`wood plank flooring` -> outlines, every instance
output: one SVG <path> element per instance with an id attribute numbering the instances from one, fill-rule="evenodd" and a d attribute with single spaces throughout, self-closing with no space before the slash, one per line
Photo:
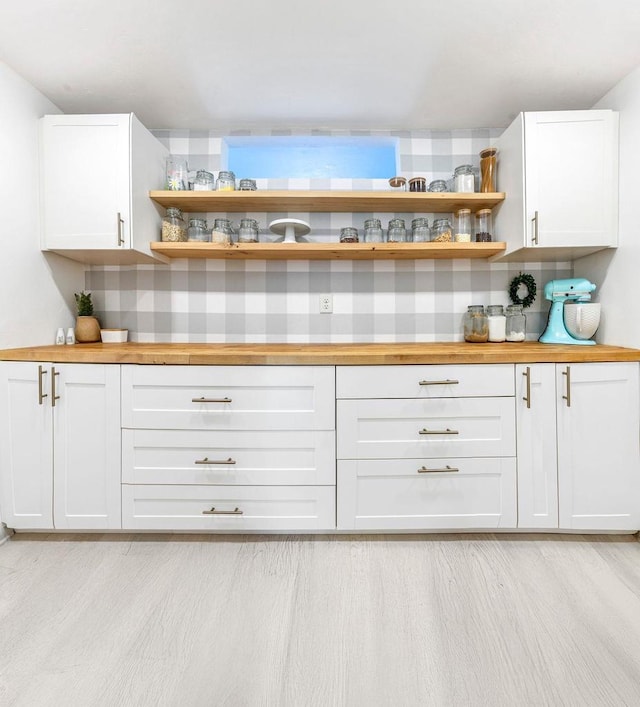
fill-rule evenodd
<path id="1" fill-rule="evenodd" d="M 411 536 L 18 535 L 0 547 L 0 705 L 28 707 L 174 707 L 328 707 L 633 706 L 640 705 L 640 544 L 634 536 L 415 535 Z"/>

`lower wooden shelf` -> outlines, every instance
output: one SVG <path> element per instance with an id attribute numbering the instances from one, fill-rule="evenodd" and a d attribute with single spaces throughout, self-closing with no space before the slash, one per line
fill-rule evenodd
<path id="1" fill-rule="evenodd" d="M 281 242 L 267 243 L 249 243 L 225 245 L 210 243 L 186 242 L 182 243 L 170 242 L 151 242 L 151 251 L 170 258 L 295 260 L 334 260 L 411 259 L 485 259 L 502 253 L 507 245 L 502 242 L 480 243 L 442 243 L 438 242 L 418 243 L 309 243 L 285 244 Z"/>

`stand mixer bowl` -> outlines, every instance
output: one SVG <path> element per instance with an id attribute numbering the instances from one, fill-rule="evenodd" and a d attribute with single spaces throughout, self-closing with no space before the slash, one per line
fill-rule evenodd
<path id="1" fill-rule="evenodd" d="M 564 306 L 564 320 L 565 326 L 570 335 L 577 339 L 584 340 L 591 339 L 596 332 L 600 323 L 601 309 L 600 303 L 568 302 Z"/>

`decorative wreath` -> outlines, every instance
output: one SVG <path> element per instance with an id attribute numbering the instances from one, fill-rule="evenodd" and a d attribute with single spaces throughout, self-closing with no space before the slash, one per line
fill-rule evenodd
<path id="1" fill-rule="evenodd" d="M 531 306 L 535 299 L 536 295 L 536 282 L 532 275 L 527 273 L 521 273 L 512 279 L 509 288 L 509 295 L 512 303 L 521 305 L 525 309 Z M 527 295 L 523 298 L 519 298 L 518 291 L 521 285 L 525 286 L 527 290 Z"/>

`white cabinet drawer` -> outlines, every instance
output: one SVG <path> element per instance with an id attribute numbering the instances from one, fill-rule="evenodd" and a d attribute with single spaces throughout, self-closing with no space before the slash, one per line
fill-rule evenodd
<path id="1" fill-rule="evenodd" d="M 514 369 L 512 364 L 472 364 L 470 365 L 430 365 L 340 366 L 336 367 L 336 393 L 338 398 L 440 398 L 494 396 L 514 396 Z"/>
<path id="2" fill-rule="evenodd" d="M 155 429 L 321 429 L 330 430 L 335 428 L 335 367 L 279 366 L 146 366 L 130 365 L 122 367 L 123 427 Z"/>
<path id="3" fill-rule="evenodd" d="M 335 433 L 331 431 L 231 431 L 135 430 L 123 429 L 122 434 L 122 481 L 131 484 L 172 484 L 273 485 L 335 485 Z"/>
<path id="4" fill-rule="evenodd" d="M 515 421 L 514 398 L 500 398 L 471 398 L 423 400 L 339 400 L 337 404 L 337 446 L 339 459 L 379 459 L 394 458 L 515 456 Z"/>
<path id="5" fill-rule="evenodd" d="M 450 458 L 424 461 L 408 460 L 367 460 L 338 462 L 338 529 L 383 530 L 390 529 L 458 529 L 517 528 L 516 459 L 486 458 L 482 459 Z M 449 467 L 446 472 L 432 471 Z"/>
<path id="6" fill-rule="evenodd" d="M 281 486 L 265 487 L 134 485 L 123 485 L 122 490 L 123 529 L 192 530 L 221 530 L 242 533 L 249 530 L 327 530 L 335 528 L 335 488 L 331 486 Z"/>

